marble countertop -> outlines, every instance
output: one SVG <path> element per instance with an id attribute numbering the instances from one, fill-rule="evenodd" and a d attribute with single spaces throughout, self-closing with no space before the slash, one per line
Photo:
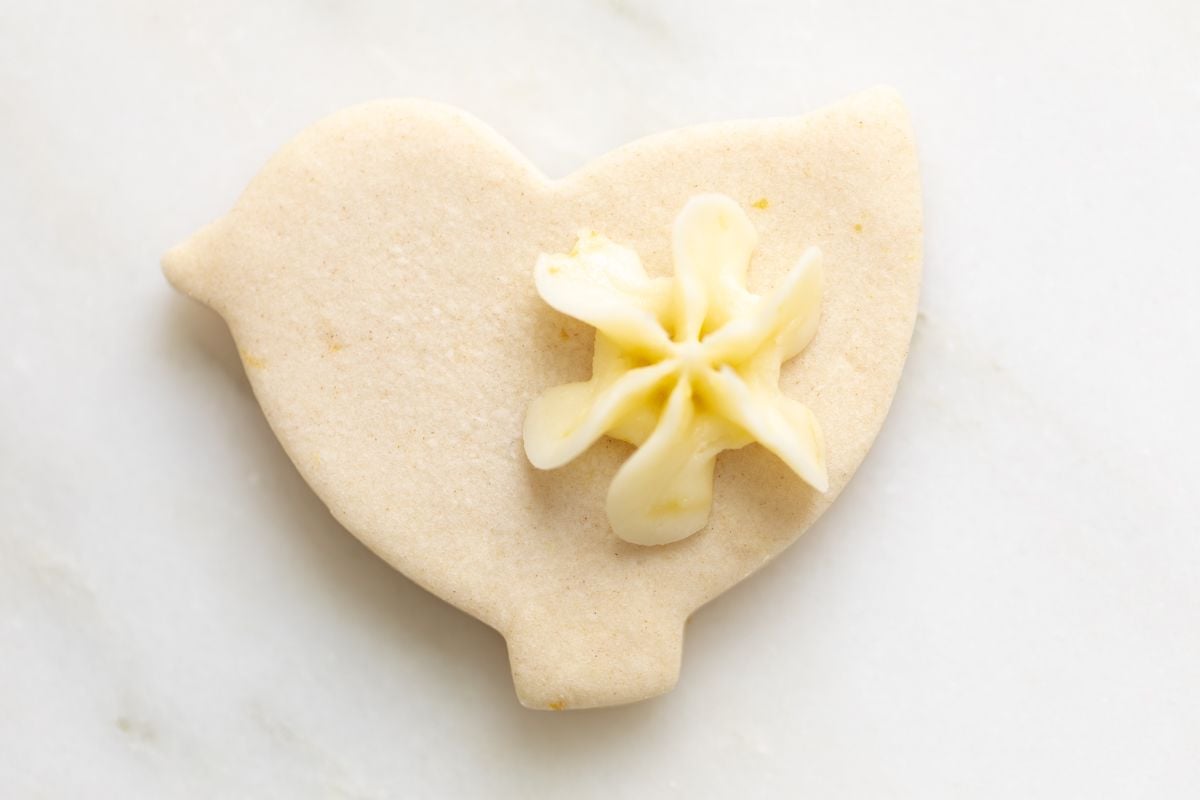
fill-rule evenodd
<path id="1" fill-rule="evenodd" d="M 1200 6 L 1181 0 L 1140 3 L 760 2 L 417 3 L 0 3 L 0 525 L 0 797 L 147 797 L 1184 797 L 1200 786 L 1200 429 L 1194 407 L 1200 382 Z M 424 96 L 460 105 L 496 127 L 550 175 L 561 175 L 633 137 L 701 121 L 799 113 L 876 83 L 894 84 L 911 105 L 922 155 L 927 217 L 926 279 L 913 350 L 895 405 L 876 447 L 837 506 L 781 558 L 692 619 L 680 687 L 658 700 L 599 712 L 537 713 L 517 706 L 501 637 L 395 574 L 341 529 L 300 479 L 264 423 L 220 319 L 169 290 L 156 265 L 162 251 L 225 209 L 276 146 L 327 111 L 379 96 Z"/>

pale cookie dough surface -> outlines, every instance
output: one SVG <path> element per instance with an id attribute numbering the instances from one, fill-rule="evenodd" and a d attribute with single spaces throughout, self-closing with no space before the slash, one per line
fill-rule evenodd
<path id="1" fill-rule="evenodd" d="M 518 696 L 532 708 L 575 708 L 633 701 L 669 690 L 678 679 L 684 622 L 695 609 L 754 571 L 799 536 L 832 502 L 861 462 L 882 423 L 900 374 L 915 317 L 921 263 L 921 210 L 916 156 L 906 112 L 894 92 L 872 89 L 805 117 L 709 125 L 661 134 L 623 147 L 561 181 L 548 181 L 492 131 L 460 111 L 422 101 L 379 102 L 339 112 L 304 131 L 267 164 L 229 214 L 166 256 L 169 280 L 226 318 L 264 413 L 300 472 L 343 524 L 384 559 L 426 588 L 499 630 L 507 639 Z M 533 267 L 540 253 L 569 249 L 579 229 L 595 229 L 637 251 L 651 276 L 671 274 L 670 225 L 679 208 L 700 192 L 723 192 L 745 207 L 760 235 L 747 280 L 751 292 L 775 286 L 807 245 L 822 249 L 825 279 L 819 328 L 811 344 L 782 370 L 782 391 L 811 407 L 825 433 L 830 491 L 822 497 L 758 445 L 723 454 L 717 461 L 711 519 L 700 533 L 661 548 L 632 545 L 614 537 L 605 515 L 605 492 L 631 447 L 606 437 L 561 470 L 538 472 L 522 453 L 522 419 L 531 400 L 547 387 L 589 378 L 593 331 L 542 303 L 534 288 Z"/>

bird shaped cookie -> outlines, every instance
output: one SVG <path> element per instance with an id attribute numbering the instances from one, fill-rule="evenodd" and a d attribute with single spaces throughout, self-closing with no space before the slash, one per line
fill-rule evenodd
<path id="1" fill-rule="evenodd" d="M 624 146 L 558 181 L 545 177 L 493 131 L 459 110 L 424 101 L 382 101 L 341 111 L 305 130 L 270 160 L 228 213 L 167 254 L 163 264 L 170 283 L 218 312 L 228 322 L 262 411 L 300 473 L 348 531 L 412 580 L 499 631 L 506 638 L 518 698 L 532 709 L 583 708 L 635 701 L 668 691 L 678 679 L 685 621 L 696 609 L 755 571 L 803 533 L 837 497 L 866 455 L 886 415 L 905 360 L 916 314 L 921 262 L 921 210 L 917 159 L 907 113 L 894 91 L 874 88 L 802 117 L 711 124 L 664 133 Z"/>

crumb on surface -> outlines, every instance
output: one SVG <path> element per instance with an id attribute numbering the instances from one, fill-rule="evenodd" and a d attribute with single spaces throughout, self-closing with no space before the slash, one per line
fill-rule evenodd
<path id="1" fill-rule="evenodd" d="M 854 230 L 857 232 L 862 232 L 864 226 L 860 223 L 856 223 L 854 226 Z"/>
<path id="2" fill-rule="evenodd" d="M 764 210 L 769 207 L 769 202 L 766 197 L 762 197 L 752 203 L 752 207 L 757 209 Z"/>

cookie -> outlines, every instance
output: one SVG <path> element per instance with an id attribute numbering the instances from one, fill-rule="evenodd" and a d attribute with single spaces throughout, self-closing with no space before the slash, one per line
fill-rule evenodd
<path id="1" fill-rule="evenodd" d="M 803 117 L 705 125 L 656 135 L 625 146 L 561 180 L 548 180 L 494 132 L 459 110 L 424 101 L 383 101 L 342 111 L 312 126 L 283 148 L 251 182 L 231 212 L 167 254 L 163 265 L 170 283 L 218 312 L 230 327 L 263 412 L 297 469 L 343 525 L 387 562 L 430 591 L 495 628 L 506 638 L 518 697 L 528 707 L 555 709 L 621 704 L 666 692 L 677 682 L 685 620 L 693 611 L 753 572 L 802 534 L 835 499 L 862 461 L 881 425 L 900 376 L 915 318 L 921 265 L 921 208 L 916 153 L 906 111 L 893 91 L 875 88 Z M 725 422 L 722 452 L 700 466 L 711 494 L 698 515 L 695 491 L 654 490 L 633 505 L 631 535 L 619 536 L 610 493 L 616 475 L 646 448 L 678 385 L 700 385 L 672 379 L 639 398 L 645 408 L 583 437 L 587 444 L 536 465 L 538 442 L 527 451 L 528 425 L 546 391 L 589 382 L 609 335 L 576 306 L 561 310 L 540 295 L 536 270 L 597 237 L 636 256 L 649 286 L 678 276 L 677 218 L 691 204 L 716 197 L 725 213 L 742 215 L 753 235 L 742 284 L 747 297 L 775 298 L 809 251 L 819 254 L 820 289 L 791 317 L 816 320 L 780 350 L 771 403 L 806 410 L 819 431 L 815 449 L 789 451 L 766 431 L 750 431 L 761 414 Z M 678 500 L 692 515 L 658 542 L 647 515 L 670 506 Z M 682 336 L 674 300 L 651 309 L 671 341 Z M 628 372 L 666 361 L 634 349 Z M 710 401 L 689 398 L 682 406 L 714 414 Z M 710 359 L 715 377 L 742 364 Z M 781 321 L 768 340 L 776 347 L 787 325 Z M 724 284 L 710 292 L 718 306 L 729 292 Z"/>

